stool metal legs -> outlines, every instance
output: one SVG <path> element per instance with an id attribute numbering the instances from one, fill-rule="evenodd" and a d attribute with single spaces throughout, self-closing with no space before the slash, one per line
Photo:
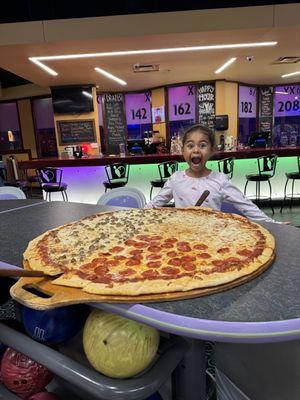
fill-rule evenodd
<path id="1" fill-rule="evenodd" d="M 281 206 L 280 212 L 282 212 L 283 209 L 285 205 L 286 199 L 290 199 L 290 201 L 289 208 L 291 209 L 293 204 L 294 198 L 294 191 L 295 179 L 290 178 L 287 178 L 284 189 L 284 197 Z M 287 191 L 288 183 L 290 179 L 292 179 L 292 185 L 291 190 L 292 190 L 290 194 L 287 194 Z"/>
<path id="2" fill-rule="evenodd" d="M 260 185 L 261 181 L 255 181 L 256 185 L 255 200 L 256 202 L 260 201 Z M 272 211 L 273 215 L 274 214 L 274 210 L 272 202 L 272 189 L 271 184 L 269 178 L 267 181 L 269 186 L 269 190 L 270 194 L 268 199 L 270 203 L 270 207 Z M 244 189 L 244 195 L 246 196 L 247 187 L 249 182 L 249 180 L 247 180 Z"/>
<path id="3" fill-rule="evenodd" d="M 151 184 L 150 196 L 150 200 L 152 200 L 153 184 L 152 186 Z"/>

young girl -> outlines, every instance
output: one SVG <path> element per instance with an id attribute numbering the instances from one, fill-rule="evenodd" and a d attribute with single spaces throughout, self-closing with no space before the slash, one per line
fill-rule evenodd
<path id="1" fill-rule="evenodd" d="M 261 211 L 255 204 L 245 197 L 241 191 L 233 185 L 225 174 L 209 170 L 206 166 L 206 164 L 213 154 L 215 142 L 213 132 L 209 129 L 200 125 L 194 125 L 187 130 L 184 135 L 182 140 L 183 150 L 183 157 L 190 167 L 184 171 L 177 171 L 170 177 L 156 197 L 145 206 L 151 208 L 159 207 L 167 204 L 170 200 L 174 198 L 176 207 L 183 207 L 194 206 L 205 189 L 211 192 L 202 205 L 220 211 L 222 202 L 230 203 L 245 216 L 253 220 L 258 221 L 276 222 Z"/>

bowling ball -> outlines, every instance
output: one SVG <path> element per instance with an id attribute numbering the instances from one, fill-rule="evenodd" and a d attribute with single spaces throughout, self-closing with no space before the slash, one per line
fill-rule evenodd
<path id="1" fill-rule="evenodd" d="M 9 347 L 4 353 L 1 364 L 1 374 L 4 385 L 11 391 L 23 398 L 25 398 L 44 389 L 53 378 L 53 374 L 48 369 L 22 354 Z"/>
<path id="2" fill-rule="evenodd" d="M 0 362 L 2 358 L 2 357 L 4 353 L 7 348 L 7 346 L 0 342 Z"/>
<path id="3" fill-rule="evenodd" d="M 83 344 L 85 353 L 89 361 L 95 369 L 105 375 L 115 378 L 124 378 L 131 377 L 146 369 L 155 356 L 158 348 L 160 335 L 156 329 L 129 319 L 113 314 L 94 309 L 89 316 L 84 327 L 83 338 Z"/>
<path id="4" fill-rule="evenodd" d="M 82 329 L 88 313 L 88 307 L 81 305 L 75 305 L 77 306 L 72 306 L 57 308 L 49 310 L 36 310 L 23 306 L 23 322 L 25 329 L 29 336 L 38 341 L 49 345 L 62 343 L 72 338 Z"/>
<path id="5" fill-rule="evenodd" d="M 48 392 L 42 392 L 34 394 L 28 398 L 25 399 L 27 400 L 60 400 L 60 399 L 56 394 Z"/>
<path id="6" fill-rule="evenodd" d="M 159 393 L 157 392 L 155 393 L 146 399 L 147 400 L 163 400 Z"/>

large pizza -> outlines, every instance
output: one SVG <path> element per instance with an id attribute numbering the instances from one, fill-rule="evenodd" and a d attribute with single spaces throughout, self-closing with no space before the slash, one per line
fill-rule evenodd
<path id="1" fill-rule="evenodd" d="M 26 268 L 44 271 L 51 275 L 61 274 L 53 280 L 53 284 L 80 288 L 84 291 L 92 294 L 133 296 L 137 295 L 187 291 L 195 289 L 212 287 L 228 283 L 251 274 L 271 263 L 275 254 L 275 242 L 273 237 L 265 228 L 241 216 L 214 211 L 210 209 L 193 207 L 185 209 L 134 209 L 96 214 L 54 229 L 43 234 L 30 242 L 24 254 Z"/>

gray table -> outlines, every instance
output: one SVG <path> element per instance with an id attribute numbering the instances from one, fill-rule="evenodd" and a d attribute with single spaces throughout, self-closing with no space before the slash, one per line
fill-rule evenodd
<path id="1" fill-rule="evenodd" d="M 204 368 L 204 364 L 199 365 L 199 360 L 203 358 L 203 350 L 202 339 L 222 342 L 245 343 L 265 343 L 294 340 L 300 338 L 300 298 L 299 294 L 300 278 L 298 259 L 298 249 L 300 242 L 300 230 L 293 227 L 276 224 L 264 224 L 275 235 L 277 247 L 277 256 L 273 265 L 265 272 L 254 280 L 225 292 L 200 298 L 142 305 L 110 304 L 104 303 L 92 304 L 96 307 L 112 312 L 146 323 L 164 331 L 198 340 L 191 342 L 193 351 L 186 365 L 194 365 L 199 371 Z M 27 245 L 28 241 L 47 230 L 104 209 L 103 206 L 98 206 L 75 203 L 53 202 L 40 204 L 26 209 L 18 209 L 13 212 L 0 215 L 1 226 L 0 239 L 2 244 L 0 252 L 0 260 L 20 266 L 22 261 L 22 254 Z M 197 382 L 204 384 L 203 375 L 199 374 L 192 377 L 184 376 L 185 387 L 194 387 Z M 198 399 L 205 395 L 201 391 L 194 395 L 190 394 L 189 400 Z"/>

